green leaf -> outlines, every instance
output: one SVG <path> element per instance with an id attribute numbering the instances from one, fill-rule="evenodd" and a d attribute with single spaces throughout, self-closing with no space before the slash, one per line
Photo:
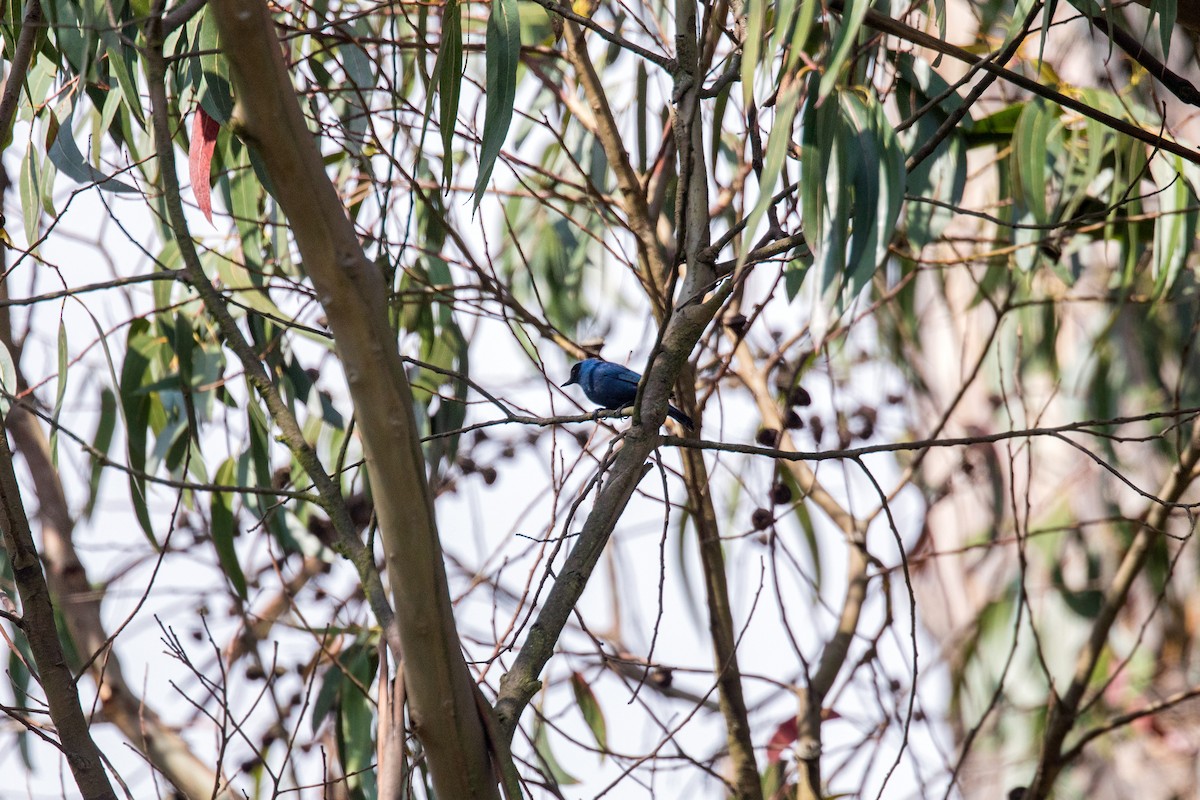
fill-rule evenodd
<path id="1" fill-rule="evenodd" d="M 101 390 L 99 418 L 96 431 L 91 443 L 92 450 L 97 454 L 91 457 L 91 468 L 87 502 L 82 513 L 83 518 L 88 519 L 92 516 L 99 496 L 99 486 L 104 473 L 104 461 L 98 456 L 107 454 L 111 445 L 118 415 L 115 394 L 107 386 Z"/>
<path id="2" fill-rule="evenodd" d="M 853 166 L 841 123 L 838 102 L 819 103 L 815 92 L 810 91 L 802 110 L 800 204 L 801 216 L 808 245 L 813 253 L 814 278 L 817 282 L 818 297 L 832 289 L 840 289 L 840 282 L 845 269 L 850 196 L 850 187 L 854 179 Z"/>
<path id="3" fill-rule="evenodd" d="M 748 109 L 754 101 L 754 82 L 762 49 L 762 42 L 765 32 L 767 0 L 747 0 L 746 6 L 747 20 L 746 36 L 743 45 L 741 68 L 741 78 L 744 107 Z"/>
<path id="4" fill-rule="evenodd" d="M 197 45 L 202 54 L 200 58 L 201 82 L 200 103 L 209 116 L 225 127 L 233 114 L 233 102 L 229 69 L 222 50 L 217 27 L 206 11 L 200 23 Z"/>
<path id="5" fill-rule="evenodd" d="M 934 97 L 943 98 L 935 107 L 928 110 L 908 130 L 903 138 L 910 153 L 929 140 L 952 111 L 961 105 L 961 98 L 936 74 L 927 61 L 905 54 L 896 64 L 901 78 L 896 94 L 901 116 L 907 119 Z M 965 188 L 967 165 L 965 141 L 959 130 L 955 130 L 940 143 L 931 156 L 922 161 L 907 177 L 906 193 L 910 196 L 935 200 L 955 207 L 961 200 Z M 941 204 L 915 202 L 909 204 L 904 217 L 906 234 L 915 251 L 936 240 L 952 219 L 954 212 Z M 969 124 L 969 116 L 963 121 Z"/>
<path id="6" fill-rule="evenodd" d="M 239 531 L 233 511 L 233 494 L 228 492 L 213 492 L 210 505 L 211 531 L 213 543 L 223 570 L 240 597 L 244 600 L 248 599 L 246 580 L 238 560 L 234 540 Z M 236 478 L 236 462 L 231 456 L 223 462 L 213 477 L 213 483 L 220 485 L 234 485 Z"/>
<path id="7" fill-rule="evenodd" d="M 142 109 L 143 102 L 140 95 L 135 76 L 136 67 L 133 48 L 123 46 L 119 34 L 112 30 L 102 30 L 101 39 L 108 57 L 108 65 L 111 72 L 116 76 L 118 85 L 125 100 L 125 104 L 141 127 L 145 130 L 145 119 Z"/>
<path id="8" fill-rule="evenodd" d="M 1158 21 L 1160 43 L 1164 60 L 1168 59 L 1172 37 L 1176 24 L 1178 7 L 1178 0 L 1149 0 L 1150 15 L 1147 20 L 1147 34 L 1156 17 Z"/>
<path id="9" fill-rule="evenodd" d="M 598 746 L 603 753 L 608 753 L 607 740 L 607 728 L 604 714 L 594 693 L 582 674 L 578 672 L 572 672 L 570 680 L 576 702 Z"/>
<path id="10" fill-rule="evenodd" d="M 1018 121 L 1021 117 L 1027 104 L 1023 101 L 1005 107 L 987 116 L 975 121 L 970 127 L 966 137 L 970 148 L 1000 144 L 1007 144 L 1013 135 Z"/>
<path id="11" fill-rule="evenodd" d="M 904 154 L 881 105 L 854 92 L 839 93 L 842 117 L 849 129 L 853 143 L 850 149 L 851 158 L 857 161 L 853 168 L 854 206 L 854 223 L 850 237 L 850 251 L 847 263 L 847 292 L 853 296 L 869 281 L 879 266 L 884 263 L 904 199 L 906 178 Z"/>
<path id="12" fill-rule="evenodd" d="M 1013 132 L 1013 155 L 1014 177 L 1019 196 L 1014 198 L 1032 217 L 1033 221 L 1043 225 L 1049 222 L 1046 205 L 1048 140 L 1052 132 L 1059 124 L 1057 112 L 1046 103 L 1040 100 L 1027 103 Z"/>
<path id="13" fill-rule="evenodd" d="M 27 247 L 32 248 L 39 238 L 41 213 L 41 182 L 39 172 L 39 161 L 36 148 L 30 147 L 22 164 L 19 180 L 20 196 L 24 221 L 24 227 Z"/>
<path id="14" fill-rule="evenodd" d="M 759 197 L 747 218 L 743 240 L 746 244 L 738 257 L 738 267 L 745 263 L 756 229 L 771 203 L 775 187 L 782 169 L 788 148 L 792 140 L 792 127 L 800 106 L 800 96 L 806 82 L 796 77 L 780 95 L 776 104 L 776 117 L 768 138 L 762 173 L 759 183 Z M 810 89 L 806 106 L 811 104 L 813 97 Z"/>
<path id="15" fill-rule="evenodd" d="M 68 381 L 69 352 L 65 322 L 60 318 L 57 340 L 57 374 L 56 379 L 57 385 L 55 402 L 52 413 L 49 442 L 49 446 L 52 465 L 57 469 L 58 465 L 58 456 L 57 447 L 59 427 L 59 420 Z"/>
<path id="16" fill-rule="evenodd" d="M 1159 214 L 1155 220 L 1152 254 L 1152 275 L 1154 279 L 1154 298 L 1160 297 L 1173 286 L 1188 257 L 1197 232 L 1197 199 L 1186 177 L 1185 164 L 1182 157 L 1160 153 L 1150 162 L 1150 172 L 1158 188 Z"/>
<path id="17" fill-rule="evenodd" d="M 127 340 L 126 353 L 120 376 L 120 396 L 126 428 L 127 454 L 132 501 L 137 519 L 148 539 L 157 546 L 149 515 L 145 483 L 147 431 L 150 425 L 152 401 L 149 396 L 139 391 L 142 386 L 152 382 L 151 363 L 158 346 L 153 336 L 150 324 L 146 319 L 136 318 L 130 325 Z"/>
<path id="18" fill-rule="evenodd" d="M 827 97 L 836 85 L 841 68 L 848 58 L 851 49 L 856 41 L 867 11 L 871 4 L 871 0 L 847 0 L 839 27 L 831 48 L 831 54 L 821 78 L 817 94 L 819 99 Z"/>
<path id="19" fill-rule="evenodd" d="M 434 68 L 438 83 L 439 123 L 442 143 L 443 186 L 448 190 L 452 182 L 454 166 L 453 142 L 460 99 L 463 69 L 462 15 L 459 0 L 447 0 L 442 12 L 442 35 Z M 427 105 L 426 116 L 428 120 L 430 109 Z M 427 102 L 432 103 L 432 95 Z"/>
<path id="20" fill-rule="evenodd" d="M 57 127 L 48 151 L 49 158 L 63 174 L 80 184 L 93 184 L 101 190 L 122 194 L 139 194 L 138 190 L 132 186 L 109 176 L 92 166 L 79 150 L 72 133 L 71 124 L 72 118 L 69 114 L 65 121 Z"/>
<path id="21" fill-rule="evenodd" d="M 359 789 L 366 797 L 376 797 L 374 772 L 371 768 L 375 757 L 375 745 L 373 733 L 373 704 L 359 687 L 371 687 L 374 678 L 378 659 L 375 649 L 364 642 L 356 642 L 348 656 L 343 658 L 343 663 L 348 673 L 355 677 L 358 682 L 345 680 L 341 686 L 337 731 L 337 737 L 343 766 L 348 777 L 347 782 L 351 789 Z"/>
<path id="22" fill-rule="evenodd" d="M 546 726 L 543 721 L 539 710 L 534 726 L 534 737 L 535 751 L 544 768 L 544 774 L 558 786 L 578 785 L 579 780 L 563 769 L 554 756 L 546 731 Z"/>
<path id="23" fill-rule="evenodd" d="M 474 190 L 474 209 L 480 204 L 511 123 L 516 90 L 516 78 L 521 46 L 519 16 L 517 0 L 494 0 L 488 22 L 485 46 L 486 62 L 485 94 L 486 98 L 484 126 L 478 176 Z"/>

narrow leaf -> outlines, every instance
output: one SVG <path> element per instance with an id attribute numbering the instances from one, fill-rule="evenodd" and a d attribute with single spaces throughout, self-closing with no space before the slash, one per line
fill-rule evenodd
<path id="1" fill-rule="evenodd" d="M 245 577 L 238 560 L 234 540 L 238 532 L 236 520 L 233 513 L 233 494 L 228 492 L 213 492 L 211 502 L 211 536 L 223 571 L 243 601 L 248 597 Z M 227 458 L 218 469 L 213 478 L 214 483 L 220 485 L 233 485 L 236 479 L 236 461 L 232 458 Z"/>
<path id="2" fill-rule="evenodd" d="M 198 206 L 210 224 L 213 220 L 209 177 L 212 158 L 216 146 L 219 124 L 200 106 L 194 111 L 189 152 L 189 173 Z"/>
<path id="3" fill-rule="evenodd" d="M 11 399 L 18 390 L 15 364 L 9 351 L 2 341 L 0 344 L 0 414 L 6 415 L 11 405 Z"/>
<path id="4" fill-rule="evenodd" d="M 150 424 L 151 399 L 137 390 L 153 380 L 150 369 L 152 353 L 156 347 L 148 320 L 139 318 L 134 320 L 129 328 L 125 358 L 120 375 L 120 396 L 126 428 L 127 454 L 132 501 L 137 519 L 148 539 L 156 544 L 148 511 L 145 481 L 147 430 Z"/>
<path id="5" fill-rule="evenodd" d="M 847 59 L 851 49 L 856 41 L 867 11 L 871 4 L 870 0 L 847 0 L 840 25 L 830 52 L 832 52 L 819 85 L 818 99 L 824 99 L 836 85 L 841 68 Z"/>
<path id="6" fill-rule="evenodd" d="M 474 190 L 474 208 L 478 208 L 489 181 L 510 125 L 515 101 L 516 77 L 521 45 L 518 0 L 494 0 L 488 22 L 485 46 L 486 60 L 486 76 L 485 87 L 486 101 L 483 137 L 478 176 Z"/>
<path id="7" fill-rule="evenodd" d="M 89 480 L 88 499 L 82 515 L 85 519 L 90 518 L 94 511 L 99 495 L 98 489 L 104 472 L 104 463 L 100 456 L 107 455 L 112 442 L 118 415 L 115 396 L 111 388 L 105 387 L 101 391 L 101 402 L 99 418 L 96 431 L 91 443 L 92 451 L 97 454 L 92 456 L 91 472 Z"/>
<path id="8" fill-rule="evenodd" d="M 50 159 L 64 175 L 81 184 L 93 184 L 99 189 L 116 193 L 138 193 L 137 188 L 110 177 L 101 171 L 92 166 L 80 151 L 72 135 L 70 115 L 60 126 L 52 113 L 52 123 L 50 129 L 53 137 L 48 133 L 47 140 L 50 144 L 48 154 Z"/>
<path id="9" fill-rule="evenodd" d="M 604 714 L 594 693 L 582 674 L 573 671 L 570 679 L 573 692 L 578 706 L 598 746 L 602 752 L 607 753 L 607 728 Z"/>
<path id="10" fill-rule="evenodd" d="M 545 775 L 559 786 L 579 784 L 579 780 L 566 771 L 557 761 L 552 751 L 550 743 L 546 733 L 546 725 L 542 722 L 539 714 L 535 727 L 534 741 L 536 753 L 544 768 Z"/>
<path id="11" fill-rule="evenodd" d="M 744 240 L 747 245 L 738 256 L 738 267 L 744 263 L 758 225 L 771 203 L 775 185 L 782 170 L 788 147 L 792 140 L 792 126 L 798 111 L 801 91 L 806 81 L 796 77 L 781 94 L 776 102 L 776 117 L 768 138 L 763 169 L 759 185 L 759 197 L 747 220 Z"/>
<path id="12" fill-rule="evenodd" d="M 745 40 L 743 46 L 741 69 L 741 78 L 744 108 L 749 108 L 753 101 L 754 80 L 762 48 L 765 26 L 767 0 L 748 0 L 747 5 L 748 20 Z"/>
<path id="13" fill-rule="evenodd" d="M 58 458 L 57 447 L 60 416 L 68 380 L 68 366 L 69 356 L 66 327 L 64 322 L 60 319 L 57 340 L 57 385 L 55 402 L 52 413 L 51 428 L 49 444 L 52 465 L 57 469 L 58 465 Z"/>
<path id="14" fill-rule="evenodd" d="M 443 186 L 449 189 L 453 176 L 453 138 L 460 99 L 463 68 L 463 50 L 461 8 L 458 0 L 448 0 L 444 8 L 442 18 L 442 36 L 435 66 L 435 73 L 438 77 L 439 120 L 443 150 Z"/>

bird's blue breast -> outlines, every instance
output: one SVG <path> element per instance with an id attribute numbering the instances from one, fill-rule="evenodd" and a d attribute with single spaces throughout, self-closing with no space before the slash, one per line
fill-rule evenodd
<path id="1" fill-rule="evenodd" d="M 580 383 L 588 397 L 595 402 L 607 408 L 619 408 L 630 404 L 635 400 L 640 376 L 624 366 L 607 362 L 585 363 Z"/>

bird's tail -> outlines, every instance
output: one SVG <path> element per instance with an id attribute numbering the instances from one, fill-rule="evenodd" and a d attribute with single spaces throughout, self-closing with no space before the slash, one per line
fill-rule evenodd
<path id="1" fill-rule="evenodd" d="M 677 408 L 669 405 L 668 408 L 668 415 L 680 423 L 689 431 L 694 430 L 694 424 L 691 418 L 683 412 Z"/>

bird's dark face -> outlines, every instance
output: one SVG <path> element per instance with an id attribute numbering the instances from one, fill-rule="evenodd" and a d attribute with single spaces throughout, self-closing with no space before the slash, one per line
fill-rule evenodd
<path id="1" fill-rule="evenodd" d="M 573 365 L 571 369 L 569 380 L 562 384 L 562 388 L 574 384 L 578 384 L 582 366 L 582 362 Z"/>

